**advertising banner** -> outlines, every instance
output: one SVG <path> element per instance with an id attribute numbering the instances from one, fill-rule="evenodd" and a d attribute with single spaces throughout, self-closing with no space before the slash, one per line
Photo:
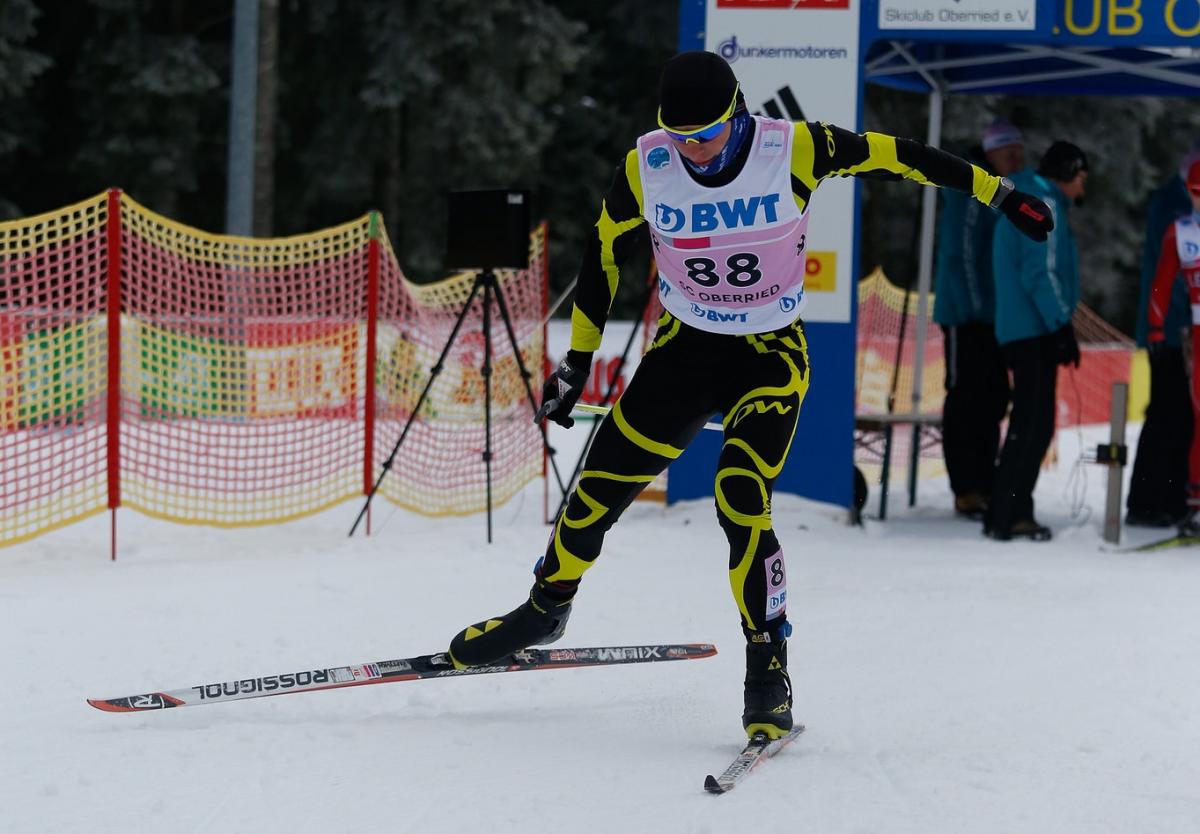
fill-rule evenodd
<path id="1" fill-rule="evenodd" d="M 823 122 L 854 131 L 859 130 L 860 16 L 864 0 L 680 0 L 680 49 L 706 49 L 723 57 L 733 67 L 752 113 L 795 122 Z M 803 318 L 812 370 L 809 390 L 801 410 L 792 451 L 774 486 L 777 490 L 849 507 L 853 496 L 854 383 L 854 300 L 856 277 L 856 193 L 854 180 L 835 177 L 824 180 L 811 199 L 807 220 Z M 667 502 L 711 495 L 722 438 L 717 432 L 701 432 L 670 467 Z"/>
<path id="2" fill-rule="evenodd" d="M 881 30 L 907 29 L 970 30 L 976 29 L 999 30 L 1033 30 L 1037 27 L 1036 0 L 880 0 L 878 25 Z"/>
<path id="3" fill-rule="evenodd" d="M 249 415 L 260 418 L 352 417 L 355 413 L 356 353 L 359 330 L 357 324 L 336 324 L 317 322 L 263 322 L 247 325 L 249 346 L 245 352 L 249 389 Z"/>
<path id="4" fill-rule="evenodd" d="M 1055 19 L 1051 33 L 1067 43 L 1079 39 L 1086 39 L 1089 44 L 1104 42 L 1114 45 L 1144 46 L 1148 45 L 1179 46 L 1194 50 L 1200 37 L 1200 3 L 1195 0 L 1162 0 L 1144 3 L 1140 0 L 1063 0 L 1060 6 L 1061 21 Z"/>
<path id="5" fill-rule="evenodd" d="M 41 329 L 27 334 L 19 354 L 8 359 L 4 364 L 13 368 L 19 379 L 17 422 L 22 427 L 42 426 L 50 423 L 82 421 L 87 404 L 105 391 L 103 322 L 94 320 Z M 4 388 L 15 388 L 10 378 L 3 383 Z"/>
<path id="6" fill-rule="evenodd" d="M 0 431 L 9 431 L 18 427 L 21 358 L 23 345 L 24 322 L 18 314 L 0 312 Z"/>
<path id="7" fill-rule="evenodd" d="M 128 322 L 127 326 L 135 334 L 139 375 L 139 415 L 147 420 L 174 417 L 197 418 L 243 414 L 245 410 L 244 397 L 245 347 L 217 339 L 162 328 L 140 322 Z"/>
<path id="8" fill-rule="evenodd" d="M 703 47 L 722 56 L 735 71 L 751 111 L 776 118 L 829 122 L 853 130 L 857 123 L 859 40 L 858 0 L 770 2 L 766 0 L 709 0 Z M 809 221 L 810 239 L 805 284 L 807 300 L 803 316 L 806 322 L 850 322 L 850 315 L 854 233 L 854 188 L 849 180 L 830 179 L 820 186 Z"/>

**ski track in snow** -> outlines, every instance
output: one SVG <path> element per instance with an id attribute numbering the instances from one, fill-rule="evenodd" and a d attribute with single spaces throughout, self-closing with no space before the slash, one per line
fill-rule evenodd
<path id="1" fill-rule="evenodd" d="M 886 521 L 846 527 L 843 510 L 782 495 L 775 500 L 776 527 L 787 554 L 793 635 L 788 649 L 803 736 L 724 797 L 704 794 L 703 776 L 721 771 L 741 749 L 742 641 L 727 579 L 725 545 L 709 501 L 631 507 L 584 583 L 563 645 L 714 641 L 722 653 L 708 660 L 394 684 L 131 715 L 101 714 L 83 699 L 439 651 L 461 626 L 518 605 L 549 530 L 541 521 L 541 485 L 495 512 L 494 545 L 484 545 L 484 516 L 436 521 L 378 506 L 373 537 L 345 539 L 357 503 L 286 525 L 232 531 L 167 524 L 121 511 L 119 562 L 108 562 L 106 515 L 1 551 L 0 708 L 0 832 L 376 832 L 641 831 L 715 833 L 758 827 L 829 834 L 857 832 L 987 834 L 1179 834 L 1200 829 L 1200 664 L 1200 549 L 1129 555 L 1102 550 L 1104 469 L 1087 468 L 1086 521 L 1072 520 L 1065 491 L 1081 434 L 1070 430 L 1059 435 L 1059 462 L 1038 481 L 1038 516 L 1057 533 L 1052 544 L 990 542 L 974 524 L 951 518 L 945 477 L 921 481 L 918 506 L 909 509 L 898 477 Z M 564 463 L 582 428 L 555 439 Z M 1158 538 L 1161 531 L 1126 531 L 1124 545 Z M 1081 435 L 1091 445 L 1108 436 L 1098 427 Z M 874 486 L 867 513 L 878 511 Z"/>

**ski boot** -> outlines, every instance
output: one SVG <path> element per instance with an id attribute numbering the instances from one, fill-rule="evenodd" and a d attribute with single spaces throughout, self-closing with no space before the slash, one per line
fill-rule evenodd
<path id="1" fill-rule="evenodd" d="M 786 638 L 791 632 L 791 625 L 785 621 L 767 632 L 747 632 L 743 725 L 750 738 L 761 732 L 771 739 L 777 739 L 787 734 L 793 728 L 791 682 L 787 671 Z"/>
<path id="2" fill-rule="evenodd" d="M 531 590 L 528 600 L 508 614 L 483 621 L 467 627 L 452 639 L 449 650 L 450 658 L 457 669 L 489 664 L 530 646 L 553 643 L 563 635 L 570 613 L 575 587 L 564 589 L 538 579 Z"/>
<path id="3" fill-rule="evenodd" d="M 1015 539 L 1024 539 L 1037 542 L 1051 541 L 1053 534 L 1051 529 L 1040 524 L 1032 518 L 1026 518 L 1015 522 L 1007 529 L 997 526 L 990 526 L 985 523 L 984 534 L 997 541 L 1009 541 Z"/>

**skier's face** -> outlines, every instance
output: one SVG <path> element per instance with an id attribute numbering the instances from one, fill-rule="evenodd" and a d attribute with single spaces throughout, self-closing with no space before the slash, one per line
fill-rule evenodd
<path id="1" fill-rule="evenodd" d="M 670 140 L 678 152 L 695 165 L 702 166 L 709 164 L 725 148 L 731 134 L 731 120 L 726 120 L 722 125 L 722 129 L 713 137 L 702 142 L 690 141 L 683 141 L 668 133 Z M 701 126 L 681 126 L 680 131 L 687 131 Z"/>

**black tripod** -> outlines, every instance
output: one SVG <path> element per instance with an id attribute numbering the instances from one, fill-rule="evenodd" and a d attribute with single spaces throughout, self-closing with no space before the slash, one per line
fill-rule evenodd
<path id="1" fill-rule="evenodd" d="M 530 382 L 530 373 L 525 366 L 501 287 L 492 269 L 485 269 L 478 273 L 436 364 L 432 367 L 429 379 L 412 410 L 400 436 L 388 457 L 382 464 L 382 469 L 348 535 L 352 537 L 369 508 L 371 501 L 391 467 L 399 450 L 443 367 L 446 358 L 477 294 L 482 288 L 482 332 L 484 340 L 484 354 L 481 372 L 485 389 L 485 445 L 482 457 L 486 472 L 487 512 L 487 542 L 492 543 L 491 406 L 492 344 L 491 337 L 491 301 L 494 297 L 514 355 L 532 412 L 536 414 L 538 408 Z M 544 422 L 539 422 L 538 427 L 559 488 L 565 494 L 566 490 L 560 475 Z"/>

